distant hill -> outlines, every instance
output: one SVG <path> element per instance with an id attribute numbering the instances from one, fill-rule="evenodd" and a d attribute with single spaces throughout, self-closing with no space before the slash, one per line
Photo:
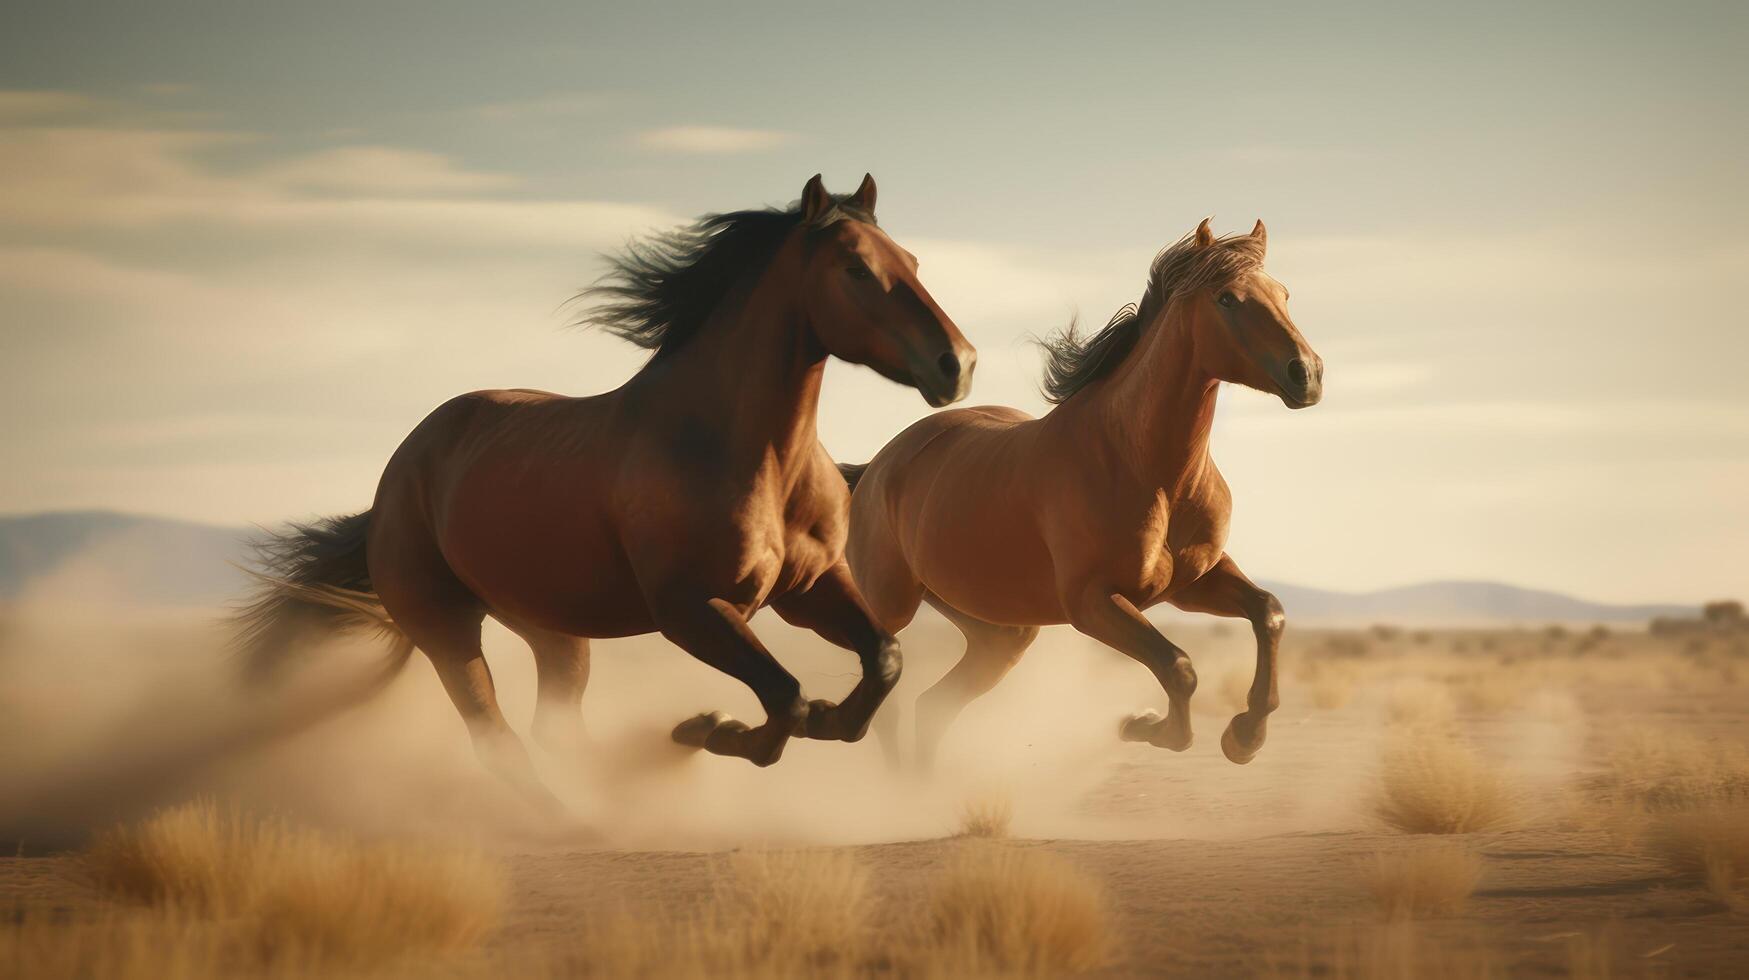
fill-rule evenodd
<path id="1" fill-rule="evenodd" d="M 247 589 L 247 578 L 229 563 L 244 560 L 252 530 L 100 511 L 0 516 L 0 602 L 37 599 L 142 605 L 212 606 L 231 601 Z M 1591 602 L 1558 593 L 1489 582 L 1433 582 L 1364 593 L 1345 593 L 1267 581 L 1296 622 L 1453 624 L 1644 621 L 1656 616 L 1695 616 L 1698 608 L 1667 605 L 1614 605 Z"/>
<path id="2" fill-rule="evenodd" d="M 246 541 L 252 530 L 101 511 L 0 516 L 0 602 L 39 600 L 62 602 L 135 605 L 213 606 L 232 600 L 247 589 L 247 577 L 230 563 L 243 561 L 248 553 Z"/>
<path id="3" fill-rule="evenodd" d="M 1659 616 L 1695 617 L 1699 614 L 1698 606 L 1654 604 L 1626 605 L 1593 602 L 1558 593 L 1484 581 L 1446 581 L 1423 583 L 1363 593 L 1344 593 L 1281 583 L 1261 583 L 1277 595 L 1292 619 L 1349 623 L 1399 623 L 1442 625 L 1497 623 L 1614 622 L 1646 621 Z"/>

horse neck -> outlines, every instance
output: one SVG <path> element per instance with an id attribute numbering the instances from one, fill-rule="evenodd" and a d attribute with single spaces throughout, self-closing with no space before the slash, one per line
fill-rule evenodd
<path id="1" fill-rule="evenodd" d="M 732 458 L 762 461 L 774 455 L 781 465 L 808 455 L 817 444 L 816 415 L 827 354 L 809 328 L 796 291 L 800 257 L 788 246 L 748 285 L 735 289 L 708 322 L 649 379 L 663 385 L 665 398 L 682 407 L 690 424 L 713 430 Z"/>
<path id="2" fill-rule="evenodd" d="M 1199 366 L 1190 331 L 1169 305 L 1153 324 L 1144 324 L 1142 337 L 1107 380 L 1082 393 L 1087 402 L 1078 408 L 1109 452 L 1124 460 L 1138 479 L 1151 488 L 1182 490 L 1197 483 L 1210 464 L 1209 447 L 1219 382 Z M 1061 407 L 1070 408 L 1080 398 L 1072 398 Z"/>

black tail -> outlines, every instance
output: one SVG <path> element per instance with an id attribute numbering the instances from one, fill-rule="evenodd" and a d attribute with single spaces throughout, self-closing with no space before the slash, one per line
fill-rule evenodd
<path id="1" fill-rule="evenodd" d="M 857 484 L 868 468 L 869 464 L 838 464 L 839 471 L 852 491 L 854 491 Z"/>
<path id="2" fill-rule="evenodd" d="M 254 543 L 255 567 L 247 570 L 259 583 L 256 592 L 236 616 L 237 640 L 246 679 L 257 682 L 273 676 L 284 662 L 307 641 L 360 628 L 374 629 L 397 638 L 397 654 L 403 661 L 411 649 L 381 606 L 370 581 L 365 549 L 370 517 L 369 511 L 356 515 L 321 519 L 307 525 L 293 524 L 286 533 L 270 535 Z"/>

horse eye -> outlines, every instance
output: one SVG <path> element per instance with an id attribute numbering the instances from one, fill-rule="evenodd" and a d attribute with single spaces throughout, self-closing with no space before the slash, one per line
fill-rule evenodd
<path id="1" fill-rule="evenodd" d="M 872 273 L 865 265 L 857 264 L 847 268 L 846 272 L 851 278 L 861 280 L 867 280 L 873 278 Z"/>
<path id="2" fill-rule="evenodd" d="M 1230 292 L 1222 292 L 1217 298 L 1217 303 L 1221 306 L 1227 308 L 1233 308 L 1238 305 L 1238 301 L 1235 295 Z"/>

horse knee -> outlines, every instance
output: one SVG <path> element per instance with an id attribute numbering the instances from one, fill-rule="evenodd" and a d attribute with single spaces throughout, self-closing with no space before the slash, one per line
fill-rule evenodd
<path id="1" fill-rule="evenodd" d="M 865 675 L 878 678 L 883 685 L 889 689 L 897 683 L 902 673 L 903 659 L 901 647 L 897 639 L 890 635 L 884 635 L 879 643 L 863 657 L 863 667 Z"/>
<path id="2" fill-rule="evenodd" d="M 1286 620 L 1284 608 L 1275 595 L 1266 591 L 1259 595 L 1256 605 L 1256 611 L 1253 618 L 1258 628 L 1273 638 L 1279 638 L 1285 628 Z"/>

